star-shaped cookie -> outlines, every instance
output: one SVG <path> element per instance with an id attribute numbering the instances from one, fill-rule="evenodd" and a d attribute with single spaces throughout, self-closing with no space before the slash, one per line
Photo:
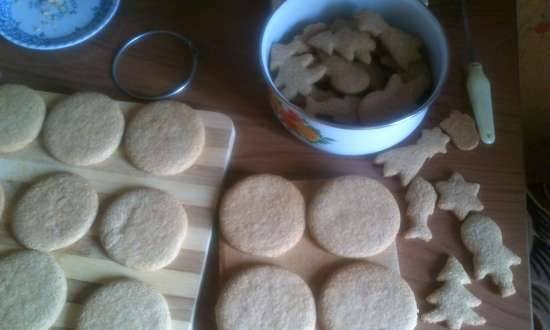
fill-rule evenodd
<path id="1" fill-rule="evenodd" d="M 467 182 L 461 174 L 457 173 L 453 173 L 451 177 L 446 181 L 436 182 L 436 189 L 440 196 L 437 205 L 440 209 L 451 211 L 460 221 L 464 220 L 471 211 L 481 211 L 485 208 L 477 196 L 479 192 L 480 186 L 478 183 L 473 183 Z"/>

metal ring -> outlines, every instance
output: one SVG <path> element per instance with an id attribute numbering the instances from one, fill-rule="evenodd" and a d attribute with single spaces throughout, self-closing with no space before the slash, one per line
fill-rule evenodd
<path id="1" fill-rule="evenodd" d="M 188 38 L 176 32 L 164 30 L 153 30 L 135 36 L 125 43 L 117 52 L 113 60 L 111 74 L 112 74 L 112 78 L 116 86 L 122 91 L 132 97 L 144 100 L 160 100 L 172 97 L 188 88 L 194 77 L 197 69 L 199 52 Z M 127 50 L 131 47 L 149 37 L 157 36 L 159 35 L 169 35 L 174 37 L 186 44 L 186 46 L 192 51 L 192 65 L 189 77 L 172 89 L 165 93 L 158 95 L 150 95 L 133 92 L 129 90 L 121 84 L 118 75 L 118 66 L 121 59 Z"/>

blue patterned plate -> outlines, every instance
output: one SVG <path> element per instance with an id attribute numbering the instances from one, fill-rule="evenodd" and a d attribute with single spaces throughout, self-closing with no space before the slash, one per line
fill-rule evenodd
<path id="1" fill-rule="evenodd" d="M 113 17 L 121 0 L 0 0 L 0 35 L 13 43 L 26 48 L 45 50 L 59 49 L 75 45 L 89 39 L 105 27 Z"/>

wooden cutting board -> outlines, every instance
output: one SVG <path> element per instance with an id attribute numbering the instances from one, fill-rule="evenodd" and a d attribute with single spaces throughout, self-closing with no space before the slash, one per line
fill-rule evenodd
<path id="1" fill-rule="evenodd" d="M 112 196 L 127 188 L 141 186 L 157 188 L 173 194 L 181 200 L 189 216 L 189 229 L 181 251 L 176 260 L 166 268 L 155 272 L 142 272 L 129 269 L 109 259 L 99 244 L 97 236 L 97 221 L 86 236 L 68 248 L 53 253 L 68 279 L 68 299 L 63 311 L 52 329 L 74 329 L 83 301 L 101 284 L 120 277 L 130 277 L 144 281 L 162 293 L 169 303 L 173 330 L 186 330 L 192 328 L 196 304 L 205 268 L 205 263 L 209 250 L 218 195 L 231 153 L 235 134 L 232 120 L 223 114 L 206 111 L 198 111 L 206 127 L 206 147 L 195 165 L 180 175 L 161 177 L 152 176 L 137 169 L 126 161 L 120 149 L 107 160 L 95 166 L 75 167 L 61 163 L 51 157 L 41 145 L 39 138 L 26 148 L 17 152 L 0 155 L 0 184 L 5 188 L 7 204 L 5 212 L 0 218 L 0 256 L 21 247 L 12 237 L 9 230 L 9 220 L 12 207 L 20 192 L 37 178 L 55 172 L 66 171 L 80 175 L 89 180 L 100 195 L 100 215 Z M 141 104 L 120 102 L 127 119 Z M 65 95 L 41 92 L 49 107 Z"/>
<path id="2" fill-rule="evenodd" d="M 322 249 L 312 238 L 306 229 L 304 236 L 295 247 L 280 257 L 272 258 L 255 257 L 241 252 L 233 248 L 221 237 L 220 240 L 219 260 L 220 278 L 222 286 L 228 278 L 237 273 L 243 268 L 253 265 L 262 264 L 271 264 L 280 266 L 289 270 L 301 276 L 313 290 L 316 295 L 320 286 L 328 275 L 338 267 L 347 263 L 357 261 L 357 259 L 349 259 L 335 256 Z M 387 267 L 399 273 L 399 263 L 397 249 L 395 240 L 387 249 L 372 257 L 359 260 L 376 263 Z M 294 181 L 295 185 L 299 188 L 307 201 L 324 181 Z"/>

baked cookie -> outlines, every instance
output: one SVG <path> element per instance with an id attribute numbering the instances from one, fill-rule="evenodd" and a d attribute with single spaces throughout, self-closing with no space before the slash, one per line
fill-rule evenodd
<path id="1" fill-rule="evenodd" d="M 329 181 L 322 186 L 311 199 L 308 208 L 308 228 L 314 239 L 327 251 L 340 257 L 359 258 L 368 257 L 379 253 L 386 249 L 394 240 L 398 232 L 400 224 L 400 210 L 391 192 L 382 184 L 370 178 L 361 176 L 344 176 Z"/>
<path id="2" fill-rule="evenodd" d="M 389 24 L 383 19 L 381 15 L 368 10 L 364 10 L 356 14 L 355 17 L 357 21 L 357 26 L 360 31 L 365 31 L 373 35 L 373 36 L 378 37 L 385 31 L 390 28 Z"/>
<path id="3" fill-rule="evenodd" d="M 297 275 L 279 267 L 266 265 L 251 267 L 239 273 L 229 280 L 223 289 L 216 305 L 216 322 L 219 330 L 273 330 L 277 329 L 310 330 L 315 330 L 316 317 L 315 302 L 311 291 L 307 284 Z"/>
<path id="4" fill-rule="evenodd" d="M 26 191 L 15 205 L 11 227 L 15 238 L 24 246 L 28 248 L 47 252 L 66 247 L 74 243 L 84 236 L 92 226 L 98 211 L 98 194 L 87 180 L 77 175 L 69 173 L 57 173 L 49 176 L 36 182 Z"/>
<path id="5" fill-rule="evenodd" d="M 61 312 L 66 300 L 67 292 L 67 282 L 63 271 L 56 262 L 54 258 L 47 254 L 36 251 L 26 250 L 13 253 L 0 259 L 0 288 L 1 292 L 0 307 L 0 330 L 46 330 L 53 326 Z"/>
<path id="6" fill-rule="evenodd" d="M 301 34 L 297 35 L 294 39 L 299 39 L 302 41 L 306 43 L 314 36 L 321 32 L 325 31 L 329 28 L 328 27 L 325 23 L 319 22 L 320 23 L 315 23 L 305 26 Z"/>
<path id="7" fill-rule="evenodd" d="M 388 329 L 395 330 L 411 330 L 416 327 L 418 310 L 414 294 L 408 284 L 396 273 L 378 265 L 362 262 L 357 262 L 345 266 L 333 273 L 322 287 L 318 299 L 319 323 L 323 329 L 338 330 Z"/>
<path id="8" fill-rule="evenodd" d="M 128 279 L 122 279 L 104 285 L 94 291 L 90 298 L 85 301 L 79 318 L 77 324 L 76 330 L 104 330 L 108 329 L 127 330 L 169 330 L 172 328 L 169 307 L 164 297 L 156 291 L 140 281 Z"/>
<path id="9" fill-rule="evenodd" d="M 473 211 L 481 211 L 485 208 L 477 196 L 481 186 L 477 183 L 466 182 L 461 174 L 454 172 L 447 181 L 441 181 L 436 183 L 435 186 L 440 196 L 437 205 L 439 209 L 450 211 L 460 220 L 464 220 L 469 213 Z"/>
<path id="10" fill-rule="evenodd" d="M 153 188 L 139 188 L 124 193 L 114 200 L 104 213 L 99 230 L 100 240 L 108 255 L 116 261 L 133 269 L 151 271 L 160 269 L 170 264 L 179 255 L 188 225 L 188 220 L 186 212 L 179 200 L 167 193 Z"/>
<path id="11" fill-rule="evenodd" d="M 380 65 L 378 61 L 373 61 L 369 64 L 364 66 L 369 76 L 370 80 L 370 84 L 369 88 L 373 91 L 384 89 L 389 80 L 390 76 L 384 68 Z"/>
<path id="12" fill-rule="evenodd" d="M 356 94 L 364 91 L 370 86 L 370 78 L 367 71 L 363 65 L 353 62 L 349 62 L 337 56 L 327 56 L 322 59 L 322 65 L 327 69 L 326 73 L 329 78 L 330 84 L 335 90 L 345 94 Z"/>
<path id="13" fill-rule="evenodd" d="M 304 110 L 308 113 L 317 116 L 329 116 L 334 122 L 348 124 L 354 124 L 357 120 L 357 109 L 360 99 L 352 96 L 346 96 L 343 98 L 331 98 L 324 101 L 317 101 L 310 97 L 306 97 L 306 106 Z"/>
<path id="14" fill-rule="evenodd" d="M 508 249 L 503 243 L 502 233 L 498 225 L 490 218 L 481 214 L 471 214 L 464 222 L 461 227 L 461 234 L 462 240 L 467 249 L 474 255 L 474 271 L 476 280 L 480 280 L 489 275 L 493 283 L 499 287 L 501 296 L 506 297 L 513 295 L 516 291 L 513 282 L 513 274 L 510 267 L 521 264 L 521 258 Z"/>
<path id="15" fill-rule="evenodd" d="M 455 257 L 450 256 L 446 264 L 438 276 L 436 281 L 445 282 L 442 286 L 425 299 L 432 304 L 437 305 L 435 309 L 421 316 L 422 321 L 429 323 L 436 323 L 446 321 L 447 325 L 450 329 L 458 330 L 464 325 L 468 325 L 477 326 L 485 324 L 486 320 L 473 311 L 473 308 L 480 306 L 482 302 L 465 288 L 464 285 L 471 284 L 471 280 L 461 264 Z"/>
<path id="16" fill-rule="evenodd" d="M 383 173 L 385 178 L 399 174 L 403 186 L 407 186 L 410 182 L 419 172 L 426 160 L 427 160 L 439 153 L 446 153 L 446 146 L 450 140 L 448 136 L 443 133 L 439 127 L 423 130 L 420 139 L 413 145 L 391 149 L 380 154 L 374 160 L 374 164 L 383 164 Z"/>
<path id="17" fill-rule="evenodd" d="M 307 96 L 312 90 L 314 84 L 322 78 L 323 78 L 327 70 L 326 67 L 319 65 L 311 66 L 314 61 L 314 57 L 310 54 L 306 54 L 299 56 L 294 56 L 290 58 L 282 64 L 276 77 L 274 82 L 277 87 L 280 88 L 282 94 L 288 99 L 292 99 L 299 95 Z"/>
<path id="18" fill-rule="evenodd" d="M 48 115 L 44 124 L 43 133 L 44 146 L 53 157 L 65 163 L 73 165 L 84 166 L 100 163 L 110 157 L 117 149 L 121 141 L 124 130 L 124 117 L 117 102 L 104 95 L 96 93 L 78 93 L 64 99 L 55 105 Z"/>
<path id="19" fill-rule="evenodd" d="M 389 27 L 380 34 L 380 41 L 400 67 L 405 70 L 407 69 L 410 63 L 421 60 L 422 56 L 420 50 L 422 42 L 415 37 L 399 29 L 393 27 Z"/>
<path id="20" fill-rule="evenodd" d="M 172 175 L 180 173 L 192 166 L 200 156 L 205 143 L 205 130 L 204 125 L 198 113 L 187 105 L 173 101 L 161 101 L 146 105 L 138 111 L 128 124 L 124 140 L 124 145 L 128 158 L 133 165 L 147 172 L 157 175 Z"/>
<path id="21" fill-rule="evenodd" d="M 387 119 L 401 115 L 416 108 L 417 102 L 420 98 L 430 87 L 430 80 L 423 77 L 419 77 L 404 84 L 398 74 L 394 74 L 390 78 L 386 86 L 383 90 L 374 91 L 366 95 L 361 101 L 359 108 L 359 115 L 362 122 L 373 122 Z"/>
<path id="22" fill-rule="evenodd" d="M 366 64 L 372 63 L 371 53 L 376 47 L 376 43 L 368 33 L 356 31 L 346 28 L 342 28 L 336 32 L 326 31 L 317 34 L 308 40 L 308 44 L 312 47 L 321 50 L 327 54 L 332 56 L 335 51 L 337 53 L 349 62 L 351 62 L 356 58 L 360 61 Z"/>
<path id="23" fill-rule="evenodd" d="M 273 257 L 280 256 L 295 246 L 302 237 L 305 227 L 305 203 L 302 194 L 292 183 L 281 177 L 273 175 L 261 174 L 251 176 L 240 181 L 228 190 L 222 198 L 219 210 L 220 220 L 220 230 L 223 237 L 231 246 L 243 252 L 258 256 Z"/>
<path id="24" fill-rule="evenodd" d="M 287 44 L 282 44 L 278 43 L 273 45 L 271 51 L 270 70 L 274 71 L 278 70 L 283 63 L 293 56 L 305 53 L 309 50 L 309 48 L 302 39 L 296 39 L 291 42 Z"/>
<path id="25" fill-rule="evenodd" d="M 16 151 L 22 149 L 34 140 L 40 132 L 46 113 L 46 106 L 44 101 L 40 95 L 33 90 L 25 86 L 19 85 L 8 84 L 0 86 L 0 152 L 4 153 Z"/>
<path id="26" fill-rule="evenodd" d="M 480 138 L 476 128 L 475 121 L 468 115 L 455 110 L 453 110 L 450 116 L 441 122 L 440 126 L 450 137 L 452 141 L 458 149 L 465 151 L 473 150 L 478 146 Z"/>
<path id="27" fill-rule="evenodd" d="M 421 177 L 417 175 L 408 187 L 405 198 L 407 202 L 407 209 L 406 214 L 410 221 L 410 225 L 405 234 L 404 237 L 408 239 L 421 239 L 428 242 L 432 239 L 432 233 L 428 225 L 428 220 L 434 211 L 437 199 L 437 194 L 432 184 Z"/>

